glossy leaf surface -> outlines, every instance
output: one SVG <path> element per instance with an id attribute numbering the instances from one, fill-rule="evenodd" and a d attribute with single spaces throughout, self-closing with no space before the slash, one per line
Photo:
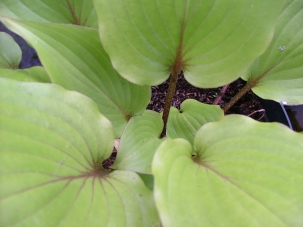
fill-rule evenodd
<path id="1" fill-rule="evenodd" d="M 96 13 L 94 9 L 92 0 L 30 0 L 0 0 L 0 16 L 4 16 L 6 17 L 28 21 L 45 22 L 57 23 L 72 24 L 97 28 L 97 17 Z"/>
<path id="2" fill-rule="evenodd" d="M 26 22 L 8 19 L 4 20 L 10 28 L 31 43 L 36 50 L 42 63 L 50 77 L 53 83 L 58 84 L 69 90 L 74 90 L 86 95 L 95 101 L 98 105 L 100 112 L 112 122 L 115 130 L 116 137 L 120 136 L 124 127 L 131 116 L 140 114 L 144 111 L 150 100 L 150 88 L 136 85 L 130 83 L 121 77 L 113 68 L 110 61 L 101 44 L 99 39 L 98 32 L 93 29 L 77 26 L 43 23 Z"/>
<path id="3" fill-rule="evenodd" d="M 110 1 L 94 0 L 95 8 L 98 15 L 101 40 L 112 61 L 114 67 L 123 77 L 135 83 L 145 85 L 156 85 L 165 81 L 171 73 L 178 73 L 183 69 L 185 77 L 192 85 L 205 88 L 210 87 L 217 87 L 228 83 L 241 76 L 257 57 L 263 53 L 271 40 L 275 22 L 285 0 L 249 0 L 245 1 L 231 0 L 208 0 L 204 1 L 196 0 L 170 0 L 158 1 L 136 0 L 114 0 Z"/>
<path id="4" fill-rule="evenodd" d="M 11 36 L 3 32 L 0 32 L 0 69 L 18 69 L 19 67 L 20 61 L 21 63 L 22 52 L 19 46 L 14 40 Z"/>
<path id="5" fill-rule="evenodd" d="M 117 156 L 115 162 L 111 168 L 118 169 L 132 170 L 137 172 L 151 174 L 151 165 L 154 154 L 157 148 L 164 139 L 159 139 L 161 133 L 163 128 L 163 122 L 159 113 L 152 111 L 147 110 L 141 115 L 132 118 L 127 125 L 122 135 Z"/>
<path id="6" fill-rule="evenodd" d="M 192 99 L 187 99 L 182 103 L 180 107 L 180 112 L 176 107 L 171 107 L 167 128 L 167 136 L 173 139 L 178 138 L 182 138 L 187 140 L 193 145 L 194 138 L 196 133 L 200 127 L 209 122 L 217 121 L 224 116 L 223 110 L 219 106 L 211 105 L 204 104 Z"/>
<path id="7" fill-rule="evenodd" d="M 8 69 L 0 69 L 0 77 L 4 77 L 10 79 L 12 79 L 25 82 L 40 82 L 49 83 L 51 82 L 49 77 L 44 68 L 45 67 L 38 66 L 34 66 L 36 67 L 33 67 L 25 69 L 14 70 Z"/>
<path id="8" fill-rule="evenodd" d="M 153 200 L 152 195 L 138 175 L 129 171 L 118 171 L 110 172 L 102 168 L 102 162 L 108 158 L 112 152 L 114 141 L 114 135 L 111 123 L 99 113 L 97 106 L 92 100 L 76 92 L 67 91 L 61 87 L 52 84 L 32 83 L 26 83 L 0 78 L 0 92 L 0 138 L 1 142 L 0 153 L 1 164 L 0 169 L 0 211 L 1 215 L 0 226 L 42 226 L 46 224 L 50 226 L 155 226 L 159 223 Z"/>
<path id="9" fill-rule="evenodd" d="M 288 0 L 286 5 L 278 19 L 273 40 L 267 50 L 253 65 L 244 79 L 249 81 L 252 86 L 253 92 L 265 99 L 270 99 L 279 102 L 283 101 L 290 105 L 303 104 L 303 42 L 302 43 L 303 37 L 303 4 L 302 0 Z"/>
<path id="10" fill-rule="evenodd" d="M 192 155 L 192 147 L 189 142 L 183 139 L 168 139 L 162 143 L 156 152 L 153 162 L 152 169 L 155 178 L 154 195 L 163 226 L 169 227 L 186 226 L 277 226 L 302 226 L 303 200 L 303 135 L 292 131 L 286 127 L 276 123 L 263 123 L 257 122 L 247 117 L 232 115 L 226 117 L 219 121 L 204 125 L 197 133 L 194 143 L 194 149 L 197 155 Z"/>

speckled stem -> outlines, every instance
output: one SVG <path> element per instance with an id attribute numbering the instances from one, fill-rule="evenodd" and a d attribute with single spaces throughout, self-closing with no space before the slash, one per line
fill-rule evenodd
<path id="1" fill-rule="evenodd" d="M 175 91 L 178 79 L 178 73 L 172 73 L 170 79 L 170 81 L 167 95 L 165 101 L 164 111 L 163 112 L 162 119 L 164 123 L 163 129 L 161 134 L 160 137 L 161 138 L 163 138 L 166 134 L 167 123 L 169 115 L 170 108 L 171 106 Z"/>

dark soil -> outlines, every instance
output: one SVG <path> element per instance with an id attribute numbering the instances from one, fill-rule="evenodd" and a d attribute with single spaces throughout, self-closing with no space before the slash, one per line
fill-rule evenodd
<path id="1" fill-rule="evenodd" d="M 189 99 L 194 99 L 206 104 L 213 104 L 217 97 L 217 96 L 221 94 L 222 87 L 218 88 L 210 89 L 203 89 L 195 87 L 191 85 L 185 80 L 183 76 L 180 76 L 177 85 L 174 99 L 172 105 L 180 110 L 180 105 L 184 100 Z M 261 121 L 265 121 L 265 111 L 260 102 L 257 96 L 250 91 L 246 94 L 233 106 L 225 114 L 240 114 L 248 116 L 256 120 Z M 152 98 L 150 103 L 147 108 L 159 112 L 163 111 L 165 99 L 169 84 L 169 80 L 160 85 L 152 87 Z M 245 84 L 245 81 L 240 79 L 230 84 L 227 90 L 218 104 L 223 108 L 231 99 L 231 98 L 235 96 Z"/>
<path id="2" fill-rule="evenodd" d="M 111 169 L 110 166 L 115 162 L 117 154 L 117 149 L 116 151 L 115 147 L 111 155 L 111 156 L 102 163 L 102 167 L 105 169 Z"/>

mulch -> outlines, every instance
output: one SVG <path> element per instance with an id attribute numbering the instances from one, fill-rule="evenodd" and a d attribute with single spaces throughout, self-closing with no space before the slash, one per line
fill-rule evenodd
<path id="1" fill-rule="evenodd" d="M 212 104 L 216 101 L 217 96 L 221 94 L 222 87 L 211 89 L 204 89 L 195 87 L 190 84 L 185 80 L 183 76 L 179 77 L 172 105 L 180 110 L 180 105 L 184 100 L 189 99 L 194 99 L 203 103 L 208 104 Z M 265 115 L 265 111 L 260 102 L 258 97 L 251 91 L 249 91 L 233 106 L 225 113 L 226 115 L 231 114 L 239 114 L 248 116 L 256 120 L 261 121 L 266 121 Z M 169 84 L 169 80 L 160 85 L 152 87 L 152 97 L 147 109 L 153 110 L 157 112 L 162 112 L 164 107 L 165 99 Z M 230 84 L 227 90 L 218 104 L 219 104 L 222 109 L 241 89 L 245 85 L 245 81 L 239 79 L 234 82 Z"/>

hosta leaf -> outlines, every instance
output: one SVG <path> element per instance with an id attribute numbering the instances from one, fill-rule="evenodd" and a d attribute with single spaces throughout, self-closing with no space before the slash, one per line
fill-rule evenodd
<path id="1" fill-rule="evenodd" d="M 205 124 L 209 122 L 216 121 L 223 117 L 224 114 L 222 109 L 218 106 L 204 104 L 192 99 L 188 99 L 183 102 L 180 107 L 180 112 L 176 107 L 171 107 L 170 114 L 168 119 L 167 130 L 167 136 L 173 139 L 178 138 L 183 138 L 189 141 L 193 146 L 194 137 L 199 128 Z"/>
<path id="2" fill-rule="evenodd" d="M 256 58 L 264 52 L 271 39 L 274 27 L 275 20 L 282 8 L 285 0 L 248 0 L 244 1 L 232 0 L 207 0 L 203 1 L 197 0 L 167 0 L 159 1 L 137 0 L 114 0 L 110 1 L 94 0 L 95 8 L 98 15 L 101 40 L 112 61 L 113 65 L 122 76 L 135 83 L 145 85 L 155 85 L 164 82 L 171 73 L 176 74 L 183 70 L 186 79 L 192 84 L 199 87 L 217 87 L 235 80 L 249 67 Z"/>
<path id="3" fill-rule="evenodd" d="M 156 226 L 158 219 L 153 203 L 152 193 L 147 189 L 138 175 L 129 171 L 118 171 L 110 172 L 102 168 L 102 162 L 109 157 L 112 151 L 114 142 L 114 133 L 110 122 L 100 114 L 96 105 L 92 100 L 76 92 L 67 91 L 57 85 L 37 83 L 26 83 L 0 78 L 0 92 L 0 139 L 1 143 L 0 152 L 1 165 L 0 170 L 0 211 L 1 215 L 0 226 L 130 226 Z"/>
<path id="4" fill-rule="evenodd" d="M 30 21 L 43 22 L 60 23 L 69 24 L 73 24 L 97 28 L 97 17 L 96 13 L 94 9 L 92 0 L 31 0 L 32 1 L 24 0 L 0 0 L 0 16 L 5 16 L 10 18 L 23 20 Z"/>
<path id="5" fill-rule="evenodd" d="M 119 137 L 126 123 L 131 116 L 140 114 L 144 111 L 150 100 L 150 88 L 136 85 L 130 83 L 121 77 L 113 68 L 110 61 L 101 44 L 99 39 L 98 32 L 93 29 L 77 26 L 43 23 L 26 22 L 14 20 L 6 18 L 5 21 L 12 30 L 20 35 L 30 42 L 37 51 L 40 59 L 51 79 L 53 83 L 59 84 L 69 90 L 75 90 L 93 99 L 98 105 L 100 112 L 111 121 L 115 129 L 116 137 Z"/>
<path id="6" fill-rule="evenodd" d="M 147 188 L 148 188 L 153 191 L 154 179 L 153 175 L 149 174 L 138 174 L 144 182 Z"/>
<path id="7" fill-rule="evenodd" d="M 303 4 L 302 0 L 288 0 L 286 5 L 278 19 L 273 40 L 267 50 L 253 65 L 246 76 L 242 77 L 250 82 L 249 83 L 252 87 L 253 92 L 265 99 L 271 99 L 279 102 L 282 101 L 286 102 L 291 105 L 294 104 L 303 104 L 303 42 L 302 43 L 303 37 Z"/>
<path id="8" fill-rule="evenodd" d="M 167 227 L 188 226 L 288 226 L 303 226 L 303 198 L 303 135 L 296 133 L 277 123 L 261 123 L 244 116 L 230 115 L 219 121 L 206 124 L 198 131 L 194 142 L 196 155 L 192 155 L 192 148 L 189 142 L 183 139 L 168 139 L 161 144 L 156 152 L 153 162 L 152 169 L 155 178 L 154 193 L 156 203 L 163 225 Z"/>
<path id="9" fill-rule="evenodd" d="M 40 66 L 35 66 L 35 67 L 19 70 L 4 69 L 0 69 L 0 77 L 4 77 L 20 81 L 29 82 L 42 82 L 49 83 L 51 82 L 49 77 L 44 68 Z"/>
<path id="10" fill-rule="evenodd" d="M 3 32 L 0 32 L 0 69 L 4 68 L 5 69 L 18 69 L 21 60 L 22 54 L 22 52 L 19 46 L 14 40 L 11 36 Z"/>
<path id="11" fill-rule="evenodd" d="M 130 170 L 142 173 L 151 173 L 151 164 L 154 154 L 159 144 L 164 140 L 159 138 L 163 128 L 163 122 L 160 114 L 152 111 L 147 110 L 141 115 L 132 118 L 127 125 L 122 135 L 120 143 L 117 157 L 114 164 L 110 167 L 116 169 L 120 169 Z"/>

